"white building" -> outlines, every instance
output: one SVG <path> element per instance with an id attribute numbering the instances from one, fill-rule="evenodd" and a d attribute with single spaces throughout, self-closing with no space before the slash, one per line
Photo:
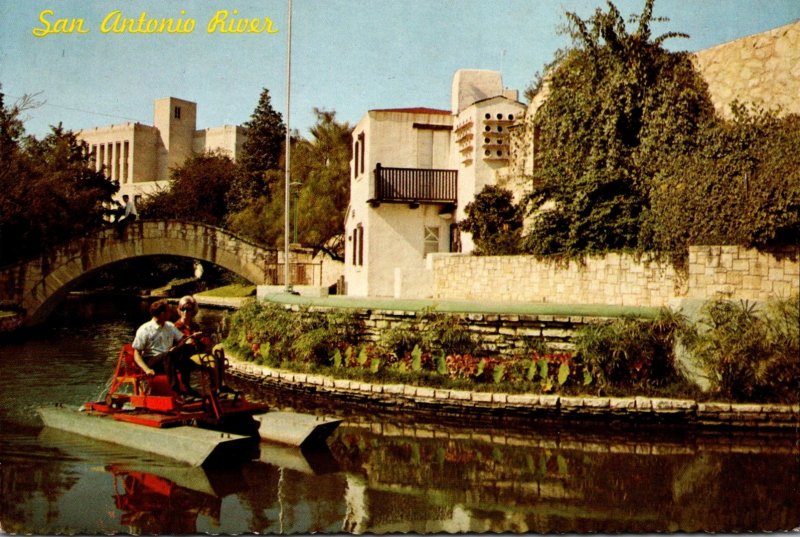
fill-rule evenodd
<path id="1" fill-rule="evenodd" d="M 345 224 L 346 241 L 345 282 L 347 295 L 356 296 L 383 296 L 401 298 L 428 297 L 432 288 L 432 274 L 427 263 L 431 254 L 472 250 L 471 236 L 458 230 L 457 223 L 465 217 L 465 207 L 485 185 L 496 183 L 498 171 L 509 164 L 509 127 L 526 109 L 517 99 L 516 92 L 504 90 L 500 73 L 494 71 L 460 70 L 453 77 L 451 110 L 416 108 L 370 110 L 356 125 L 353 132 L 353 159 L 351 163 L 351 198 Z"/>
<path id="2" fill-rule="evenodd" d="M 81 130 L 76 133 L 78 139 L 87 142 L 97 171 L 104 170 L 106 175 L 120 183 L 119 198 L 124 194 L 146 194 L 167 186 L 171 168 L 182 165 L 188 157 L 206 151 L 220 150 L 235 160 L 239 155 L 246 136 L 246 131 L 243 127 L 226 125 L 221 127 L 196 130 L 197 103 L 172 97 L 168 97 L 154 101 L 154 121 L 152 126 L 139 123 L 129 123 Z"/>

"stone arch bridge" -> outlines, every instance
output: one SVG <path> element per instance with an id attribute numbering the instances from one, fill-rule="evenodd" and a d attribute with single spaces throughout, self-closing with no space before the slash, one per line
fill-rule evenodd
<path id="1" fill-rule="evenodd" d="M 138 220 L 125 226 L 121 231 L 111 226 L 58 247 L 38 258 L 0 268 L 0 303 L 9 304 L 21 309 L 24 315 L 24 324 L 33 325 L 45 319 L 65 296 L 92 272 L 126 259 L 145 256 L 167 255 L 191 258 L 216 264 L 241 276 L 254 284 L 283 285 L 283 251 L 268 249 L 218 228 L 202 224 L 171 220 Z M 313 260 L 311 250 L 297 249 L 290 254 L 292 284 L 321 285 L 321 262 Z"/>

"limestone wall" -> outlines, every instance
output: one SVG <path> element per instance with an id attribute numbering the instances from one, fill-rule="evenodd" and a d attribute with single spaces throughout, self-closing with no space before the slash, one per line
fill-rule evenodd
<path id="1" fill-rule="evenodd" d="M 612 254 L 599 258 L 587 258 L 583 264 L 573 261 L 563 264 L 539 261 L 531 256 L 475 256 L 465 255 L 439 256 L 433 260 L 434 287 L 433 299 L 485 300 L 515 302 L 596 304 L 655 307 L 667 306 L 673 298 L 731 298 L 757 301 L 786 297 L 800 292 L 800 269 L 798 250 L 788 251 L 777 255 L 765 254 L 735 246 L 697 246 L 690 248 L 688 274 L 679 274 L 670 266 L 635 259 L 628 255 Z"/>
<path id="2" fill-rule="evenodd" d="M 338 378 L 317 374 L 299 373 L 246 362 L 229 356 L 232 374 L 268 387 L 285 391 L 312 394 L 350 405 L 365 404 L 368 408 L 419 414 L 434 413 L 439 420 L 451 417 L 507 420 L 512 419 L 536 419 L 540 424 L 553 419 L 558 421 L 613 420 L 620 423 L 630 422 L 640 425 L 650 423 L 717 428 L 750 428 L 758 430 L 797 430 L 800 405 L 735 404 L 712 402 L 700 402 L 689 399 L 668 399 L 643 397 L 565 396 L 531 393 L 520 394 L 448 389 L 398 384 L 384 384 Z"/>
<path id="3" fill-rule="evenodd" d="M 783 113 L 800 113 L 800 21 L 765 32 L 739 39 L 694 53 L 694 63 L 707 82 L 717 112 L 726 117 L 730 117 L 730 103 L 735 100 L 758 103 L 768 108 L 780 107 Z"/>

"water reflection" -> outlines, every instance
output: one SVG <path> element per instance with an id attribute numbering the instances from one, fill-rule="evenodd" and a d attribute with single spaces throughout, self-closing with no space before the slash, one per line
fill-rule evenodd
<path id="1" fill-rule="evenodd" d="M 351 429 L 338 436 L 332 448 L 347 475 L 349 500 L 347 531 L 393 532 L 402 531 L 431 532 L 575 532 L 729 531 L 749 529 L 770 530 L 795 527 L 800 517 L 797 495 L 800 479 L 797 469 L 797 453 L 791 439 L 774 440 L 771 448 L 733 450 L 716 438 L 698 439 L 695 445 L 615 439 L 613 443 L 581 438 L 495 436 L 490 440 L 462 431 L 419 429 L 412 435 Z"/>
<path id="2" fill-rule="evenodd" d="M 41 427 L 35 415 L 36 406 L 52 402 L 79 403 L 94 396 L 110 374 L 116 352 L 141 319 L 137 312 L 114 318 L 112 310 L 102 322 L 79 322 L 79 315 L 43 331 L 43 338 L 0 345 L 0 527 L 10 533 L 152 534 L 221 533 L 547 532 L 768 531 L 793 529 L 800 520 L 800 456 L 794 435 L 765 435 L 646 430 L 539 429 L 534 422 L 523 427 L 503 428 L 416 423 L 413 416 L 376 415 L 330 406 L 323 411 L 346 420 L 322 450 L 306 451 L 262 443 L 259 459 L 210 470 L 185 467 L 159 457 Z M 322 403 L 263 389 L 259 394 L 276 407 L 312 410 Z"/>
<path id="3" fill-rule="evenodd" d="M 181 486 L 170 480 L 152 473 L 125 469 L 116 465 L 110 465 L 105 468 L 113 476 L 116 508 L 120 511 L 120 523 L 128 527 L 132 534 L 152 534 L 157 533 L 184 534 L 197 532 L 197 517 L 201 514 L 210 518 L 212 526 L 219 526 L 221 499 L 216 496 L 190 488 Z"/>

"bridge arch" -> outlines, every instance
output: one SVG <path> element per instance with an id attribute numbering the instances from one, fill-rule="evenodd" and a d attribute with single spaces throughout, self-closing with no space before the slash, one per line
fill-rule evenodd
<path id="1" fill-rule="evenodd" d="M 113 227 L 104 228 L 92 234 L 74 240 L 36 259 L 0 268 L 0 301 L 16 305 L 25 312 L 25 324 L 34 325 L 44 320 L 64 297 L 92 272 L 126 259 L 146 256 L 167 255 L 191 258 L 215 264 L 233 272 L 255 284 L 282 284 L 283 253 L 275 249 L 268 249 L 216 227 L 174 220 L 139 220 L 129 224 L 120 231 Z M 297 254 L 310 263 L 311 254 L 305 251 Z"/>

